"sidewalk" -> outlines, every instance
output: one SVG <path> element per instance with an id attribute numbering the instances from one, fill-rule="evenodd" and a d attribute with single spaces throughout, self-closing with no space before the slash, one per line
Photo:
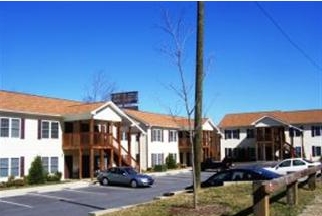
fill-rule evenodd
<path id="1" fill-rule="evenodd" d="M 31 192 L 41 193 L 62 190 L 67 188 L 70 189 L 74 189 L 86 187 L 90 185 L 92 185 L 96 183 L 96 178 L 94 178 L 93 181 L 90 179 L 85 179 L 77 180 L 79 179 L 71 180 L 67 180 L 69 181 L 61 184 L 49 185 L 38 186 L 25 188 L 10 189 L 6 190 L 1 190 L 0 193 L 0 198 L 16 196 L 24 195 Z M 162 176 L 173 175 L 182 173 L 186 173 L 191 171 L 191 168 L 187 168 L 185 169 L 171 170 L 164 172 L 157 172 L 145 173 L 153 177 Z"/>

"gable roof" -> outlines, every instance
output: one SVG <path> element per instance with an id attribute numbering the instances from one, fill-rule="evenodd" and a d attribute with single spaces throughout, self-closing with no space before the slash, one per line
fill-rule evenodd
<path id="1" fill-rule="evenodd" d="M 278 119 L 278 120 L 287 124 L 303 124 L 322 123 L 322 109 L 317 109 L 315 110 L 310 110 L 288 111 L 275 111 L 263 112 L 241 113 L 229 114 L 225 115 L 219 124 L 219 128 L 236 127 L 243 127 L 252 125 L 252 123 L 256 122 L 260 119 L 264 117 L 270 117 L 274 119 Z"/>
<path id="2" fill-rule="evenodd" d="M 155 127 L 173 128 L 176 129 L 186 129 L 186 131 L 189 127 L 189 122 L 188 118 L 184 117 L 168 115 L 164 114 L 153 113 L 144 111 L 140 111 L 128 109 L 124 109 L 127 114 L 138 121 L 139 121 L 146 125 L 146 126 Z M 204 125 L 207 121 L 212 126 L 217 129 L 214 123 L 208 118 L 204 118 L 202 122 Z M 193 127 L 194 122 L 193 118 L 191 121 L 192 127 Z"/>
<path id="3" fill-rule="evenodd" d="M 6 91 L 0 90 L 0 111 L 24 113 L 42 115 L 58 116 L 62 116 L 68 114 L 77 114 L 90 112 L 102 106 L 105 102 L 86 103 L 78 101 L 54 98 L 35 95 L 23 93 Z"/>

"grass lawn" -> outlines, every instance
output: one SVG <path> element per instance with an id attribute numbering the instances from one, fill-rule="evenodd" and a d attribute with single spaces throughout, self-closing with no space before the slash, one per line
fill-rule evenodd
<path id="1" fill-rule="evenodd" d="M 115 212 L 113 212 L 105 215 L 108 216 L 121 216 L 125 215 L 138 216 L 215 216 L 241 216 L 252 215 L 252 185 L 232 185 L 232 186 L 203 189 L 198 193 L 198 209 L 192 209 L 193 193 L 187 193 L 179 194 L 170 198 L 160 200 Z M 315 191 L 309 191 L 306 187 L 299 189 L 299 198 L 297 206 L 290 206 L 286 205 L 286 197 L 281 194 L 271 197 L 271 201 L 270 216 L 295 216 L 302 212 L 306 205 L 313 201 L 316 195 L 322 196 L 322 186 L 320 180 Z"/>

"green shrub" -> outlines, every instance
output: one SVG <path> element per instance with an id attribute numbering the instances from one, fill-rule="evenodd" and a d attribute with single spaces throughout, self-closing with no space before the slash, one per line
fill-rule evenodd
<path id="1" fill-rule="evenodd" d="M 16 187 L 21 187 L 26 185 L 25 179 L 21 178 L 17 178 L 19 179 L 14 179 L 13 181 L 13 185 Z"/>
<path id="2" fill-rule="evenodd" d="M 32 163 L 30 169 L 29 168 L 29 173 L 27 178 L 28 182 L 29 185 L 42 184 L 44 184 L 46 179 L 44 173 L 45 173 L 43 168 L 40 156 L 37 156 Z"/>
<path id="3" fill-rule="evenodd" d="M 176 169 L 177 167 L 177 165 L 174 156 L 173 158 L 173 154 L 169 154 L 166 159 L 166 164 L 168 169 Z"/>
<path id="4" fill-rule="evenodd" d="M 167 165 L 165 164 L 161 165 L 155 165 L 154 167 L 154 171 L 160 172 L 167 171 Z"/>
<path id="5" fill-rule="evenodd" d="M 62 173 L 57 171 L 58 172 L 52 173 L 47 173 L 46 178 L 47 181 L 60 181 L 62 176 Z"/>

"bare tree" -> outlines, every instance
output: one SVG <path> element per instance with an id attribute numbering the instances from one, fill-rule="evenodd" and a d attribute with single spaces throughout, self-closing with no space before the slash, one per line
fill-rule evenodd
<path id="1" fill-rule="evenodd" d="M 184 68 L 184 62 L 185 46 L 187 41 L 194 31 L 193 29 L 186 26 L 181 15 L 176 21 L 173 21 L 168 10 L 162 9 L 162 18 L 165 24 L 157 26 L 170 37 L 170 41 L 158 50 L 167 55 L 177 68 L 180 79 L 180 88 L 170 84 L 170 87 L 179 97 L 183 102 L 185 108 L 185 112 L 188 120 L 188 127 L 192 156 L 192 161 L 194 193 L 193 200 L 194 208 L 197 208 L 197 196 L 200 185 L 200 178 L 201 146 L 202 137 L 201 133 L 202 111 L 202 101 L 200 97 L 202 94 L 201 88 L 202 90 L 203 70 L 203 64 L 198 61 L 203 60 L 200 54 L 204 55 L 203 52 L 198 52 L 197 59 L 196 75 L 198 90 L 196 93 L 195 101 L 192 101 L 191 93 L 193 88 L 188 83 L 186 79 L 187 75 Z M 203 24 L 203 18 L 200 22 L 199 17 L 204 18 L 199 14 L 203 13 L 203 3 L 198 2 L 198 21 L 197 25 Z M 198 111 L 195 115 L 196 118 L 193 126 L 192 116 L 195 111 L 198 107 Z M 197 42 L 197 48 L 202 48 L 200 40 Z M 198 34 L 197 39 L 204 40 Z M 198 33 L 203 33 L 203 31 L 198 28 Z M 196 130 L 198 131 L 198 135 L 196 137 Z"/>
<path id="2" fill-rule="evenodd" d="M 83 101 L 88 103 L 92 102 L 103 101 L 107 101 L 111 99 L 111 93 L 115 92 L 117 88 L 115 82 L 113 82 L 109 80 L 107 75 L 104 71 L 100 70 L 100 71 L 94 73 L 92 77 L 92 80 L 86 85 L 85 90 L 86 88 L 85 96 L 83 97 Z"/>

